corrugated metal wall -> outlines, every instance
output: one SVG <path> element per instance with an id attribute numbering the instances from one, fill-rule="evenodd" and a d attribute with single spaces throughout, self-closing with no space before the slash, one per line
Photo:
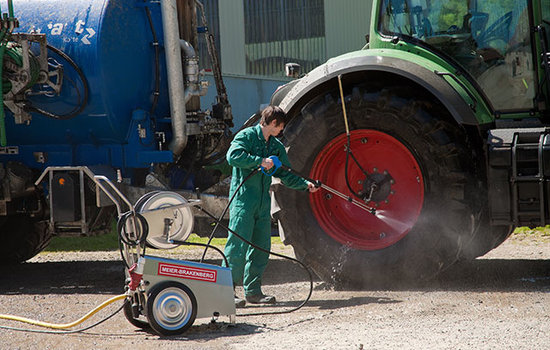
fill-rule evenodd
<path id="1" fill-rule="evenodd" d="M 364 35 L 368 32 L 372 0 L 201 0 L 207 10 L 210 26 L 213 30 L 220 45 L 220 56 L 224 78 L 234 114 L 236 129 L 263 104 L 268 102 L 276 87 L 290 80 L 283 75 L 284 63 L 293 61 L 302 64 L 302 71 L 306 73 L 329 58 L 340 54 L 361 48 L 365 42 Z M 211 85 L 208 94 L 200 100 L 204 107 L 215 103 L 215 91 L 212 76 L 208 75 Z M 206 57 L 206 48 L 199 47 L 202 56 Z"/>
<path id="2" fill-rule="evenodd" d="M 300 63 L 304 69 L 309 71 L 326 60 L 325 34 L 323 0 L 244 0 L 245 52 L 247 74 L 267 76 L 284 76 L 284 64 L 290 62 Z"/>
<path id="3" fill-rule="evenodd" d="M 284 64 L 290 62 L 300 63 L 303 72 L 308 72 L 328 59 L 343 53 L 359 49 L 366 43 L 365 36 L 368 32 L 372 0 L 202 0 L 208 13 L 210 26 L 221 43 L 221 60 L 224 73 L 243 75 L 255 75 L 274 78 L 284 78 Z"/>
<path id="4" fill-rule="evenodd" d="M 214 35 L 216 50 L 220 53 L 220 43 L 223 37 L 223 33 L 220 32 L 219 23 L 219 17 L 218 0 L 200 0 L 203 5 L 208 26 L 209 32 Z M 206 43 L 206 39 L 204 34 L 199 34 L 198 47 L 198 52 L 200 60 L 200 68 L 211 69 L 210 60 Z M 197 9 L 197 22 L 198 26 L 203 26 L 202 18 L 199 7 Z"/>

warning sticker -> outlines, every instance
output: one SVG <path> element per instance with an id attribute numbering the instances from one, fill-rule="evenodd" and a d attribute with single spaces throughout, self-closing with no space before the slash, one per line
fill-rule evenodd
<path id="1" fill-rule="evenodd" d="M 187 279 L 199 280 L 209 282 L 217 282 L 217 271 L 213 270 L 200 268 L 196 268 L 185 266 L 175 265 L 163 263 L 159 263 L 158 268 L 158 275 L 168 276 L 173 277 Z"/>

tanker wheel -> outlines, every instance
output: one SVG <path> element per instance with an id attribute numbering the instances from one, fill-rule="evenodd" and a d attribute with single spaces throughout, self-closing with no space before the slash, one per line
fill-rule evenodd
<path id="1" fill-rule="evenodd" d="M 2 244 L 0 244 L 0 261 L 3 263 L 21 263 L 33 257 L 45 248 L 51 240 L 52 234 L 47 221 L 38 221 L 26 215 L 5 216 L 0 224 L 0 233 Z"/>
<path id="2" fill-rule="evenodd" d="M 454 124 L 445 111 L 436 112 L 434 104 L 411 97 L 406 88 L 369 91 L 366 87 L 354 87 L 346 101 L 350 131 L 350 149 L 357 162 L 349 155 L 346 173 L 347 141 L 341 104 L 335 92 L 314 99 L 302 109 L 302 114 L 293 119 L 285 129 L 283 141 L 288 148 L 289 158 L 295 170 L 349 195 L 346 178 L 355 193 L 378 211 L 374 215 L 323 190 L 307 195 L 280 186 L 275 189 L 275 198 L 281 210 L 278 217 L 284 241 L 292 245 L 297 256 L 304 260 L 323 280 L 336 285 L 358 288 L 404 280 L 431 278 L 456 261 L 460 255 L 462 246 L 473 237 L 479 210 L 469 203 L 477 203 L 479 181 L 474 181 L 473 156 L 468 150 L 466 131 Z"/>
<path id="3" fill-rule="evenodd" d="M 149 293 L 147 303 L 147 318 L 151 326 L 158 334 L 167 336 L 183 334 L 193 323 L 196 317 L 197 311 L 197 301 L 192 291 L 186 286 L 180 283 L 172 281 L 165 281 L 159 283 L 152 287 Z"/>

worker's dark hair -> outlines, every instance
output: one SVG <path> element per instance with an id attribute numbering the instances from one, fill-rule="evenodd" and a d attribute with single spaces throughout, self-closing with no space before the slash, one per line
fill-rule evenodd
<path id="1" fill-rule="evenodd" d="M 279 125 L 281 123 L 286 123 L 287 118 L 286 113 L 279 107 L 270 105 L 268 106 L 262 110 L 261 115 L 260 124 L 264 126 L 269 124 L 274 120 L 276 121 L 276 125 Z"/>

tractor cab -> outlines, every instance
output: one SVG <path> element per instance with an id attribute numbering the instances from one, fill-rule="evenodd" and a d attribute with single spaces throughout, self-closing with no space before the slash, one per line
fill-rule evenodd
<path id="1" fill-rule="evenodd" d="M 483 96 L 486 103 L 496 116 L 517 115 L 523 113 L 548 112 L 549 83 L 550 75 L 548 38 L 550 27 L 550 0 L 537 1 L 437 0 L 383 0 L 379 9 L 377 30 L 381 36 L 407 42 L 425 48 L 455 66 L 457 75 L 463 74 Z"/>

